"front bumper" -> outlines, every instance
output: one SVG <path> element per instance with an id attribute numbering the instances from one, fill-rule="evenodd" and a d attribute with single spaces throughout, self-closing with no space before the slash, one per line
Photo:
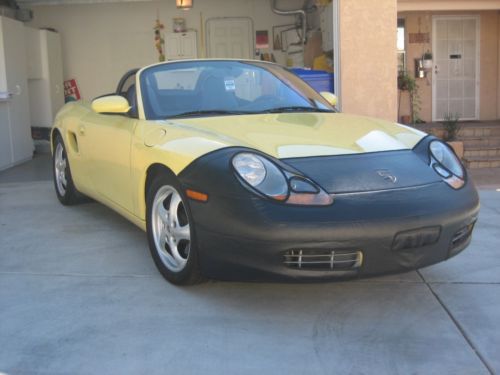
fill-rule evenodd
<path id="1" fill-rule="evenodd" d="M 443 261 L 457 254 L 468 246 L 479 209 L 479 196 L 470 179 L 460 190 L 455 190 L 439 179 L 418 186 L 336 194 L 332 205 L 319 207 L 286 205 L 256 196 L 247 189 L 228 171 L 231 156 L 236 150 L 226 149 L 206 156 L 196 161 L 179 176 L 183 186 L 206 192 L 210 198 L 206 203 L 191 201 L 189 206 L 195 225 L 195 234 L 201 269 L 207 277 L 226 280 L 281 279 L 285 278 L 305 280 L 368 276 L 399 272 L 423 267 Z M 416 167 L 423 161 L 415 160 Z"/>
<path id="2" fill-rule="evenodd" d="M 207 204 L 191 202 L 191 211 L 196 223 L 196 237 L 202 271 L 208 277 L 227 280 L 242 279 L 273 279 L 281 277 L 296 279 L 323 279 L 345 277 L 359 277 L 398 272 L 424 267 L 448 259 L 466 248 L 470 242 L 473 227 L 479 211 L 479 200 L 475 189 L 470 182 L 463 188 L 455 192 L 443 182 L 411 189 L 371 193 L 338 195 L 334 204 L 328 207 L 295 207 L 276 204 L 258 199 L 244 200 L 213 198 Z M 361 252 L 361 262 L 358 267 L 348 267 L 353 264 L 346 261 L 348 268 L 326 262 L 322 265 L 297 264 L 299 251 L 303 254 L 326 254 L 322 259 L 314 256 L 311 260 L 326 259 L 329 253 L 346 254 Z M 290 262 L 290 254 L 295 254 L 294 262 Z"/>

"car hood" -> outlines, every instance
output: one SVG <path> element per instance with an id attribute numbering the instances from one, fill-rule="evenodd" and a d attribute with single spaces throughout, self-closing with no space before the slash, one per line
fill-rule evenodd
<path id="1" fill-rule="evenodd" d="M 426 134 L 415 129 L 381 120 L 338 113 L 287 113 L 285 114 L 269 114 L 224 116 L 157 121 L 157 125 L 162 125 L 178 134 L 178 142 L 189 144 L 189 149 L 197 144 L 207 152 L 224 147 L 241 146 L 256 149 L 279 159 L 303 157 L 343 155 L 396 150 L 411 150 Z M 158 145 L 162 143 L 158 136 L 158 131 L 152 129 L 145 137 L 146 143 Z"/>

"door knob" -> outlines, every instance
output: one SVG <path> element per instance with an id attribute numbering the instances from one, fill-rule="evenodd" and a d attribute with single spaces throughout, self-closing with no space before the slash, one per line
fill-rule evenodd
<path id="1" fill-rule="evenodd" d="M 437 65 L 435 65 L 435 74 L 438 74 L 439 70 Z"/>
<path id="2" fill-rule="evenodd" d="M 81 126 L 79 128 L 79 134 L 82 136 L 86 135 L 85 134 L 85 127 Z"/>

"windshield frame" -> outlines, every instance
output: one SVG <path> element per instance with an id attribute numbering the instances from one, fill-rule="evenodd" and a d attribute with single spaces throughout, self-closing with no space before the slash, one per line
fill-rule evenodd
<path id="1" fill-rule="evenodd" d="M 229 63 L 237 65 L 242 65 L 243 70 L 245 66 L 264 70 L 271 75 L 294 93 L 302 97 L 310 107 L 304 106 L 304 112 L 323 112 L 332 113 L 337 112 L 335 108 L 306 82 L 289 70 L 277 64 L 255 60 L 210 59 L 203 60 L 189 60 L 165 62 L 152 65 L 144 68 L 139 71 L 136 76 L 136 81 L 137 95 L 140 100 L 141 105 L 140 110 L 140 118 L 153 121 L 180 118 L 207 117 L 217 116 L 240 115 L 248 115 L 268 113 L 277 113 L 278 107 L 257 111 L 244 111 L 239 108 L 222 113 L 222 111 L 215 110 L 197 111 L 194 106 L 185 116 L 181 113 L 173 114 L 170 116 L 160 116 L 152 111 L 147 102 L 148 98 L 148 93 L 145 87 L 146 83 L 145 80 L 148 75 L 163 71 L 172 71 L 176 69 L 186 69 L 193 67 L 206 65 L 211 66 L 218 64 L 225 64 Z M 284 112 L 301 112 L 299 106 L 291 106 L 288 110 L 282 108 Z M 197 114 L 193 112 L 201 112 Z"/>

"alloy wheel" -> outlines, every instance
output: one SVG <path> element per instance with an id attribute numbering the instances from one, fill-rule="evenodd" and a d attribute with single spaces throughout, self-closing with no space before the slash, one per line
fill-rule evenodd
<path id="1" fill-rule="evenodd" d="M 176 272 L 183 270 L 187 263 L 190 251 L 191 243 L 191 236 L 189 220 L 182 198 L 176 189 L 169 185 L 161 187 L 156 193 L 153 202 L 151 214 L 153 236 L 158 254 L 164 265 L 171 271 Z"/>

